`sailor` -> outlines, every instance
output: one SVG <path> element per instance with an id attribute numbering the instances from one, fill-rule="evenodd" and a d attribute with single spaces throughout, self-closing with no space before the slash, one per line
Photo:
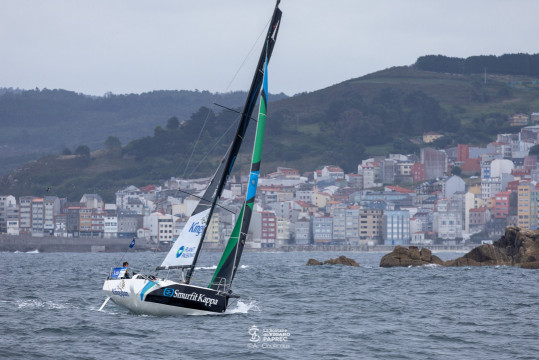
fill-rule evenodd
<path id="1" fill-rule="evenodd" d="M 126 269 L 125 273 L 123 278 L 130 279 L 128 278 L 132 278 L 131 277 L 128 270 Z M 122 266 L 125 268 L 127 268 L 129 265 L 127 261 L 125 261 Z"/>

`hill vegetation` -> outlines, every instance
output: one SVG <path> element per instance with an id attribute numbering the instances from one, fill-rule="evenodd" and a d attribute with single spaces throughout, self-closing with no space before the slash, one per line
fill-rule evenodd
<path id="1" fill-rule="evenodd" d="M 418 58 L 414 66 L 421 70 L 458 74 L 473 74 L 482 73 L 519 75 L 539 77 L 539 54 L 505 54 L 499 57 L 492 55 L 472 56 L 464 59 L 439 55 L 429 55 Z"/>
<path id="2" fill-rule="evenodd" d="M 301 172 L 310 171 L 321 165 L 334 164 L 343 167 L 348 172 L 355 172 L 360 161 L 368 156 L 392 153 L 419 153 L 418 141 L 424 132 L 437 131 L 445 134 L 433 144 L 442 148 L 461 143 L 483 145 L 492 141 L 497 133 L 516 132 L 519 128 L 509 127 L 508 116 L 518 112 L 528 113 L 539 110 L 539 86 L 536 78 L 520 75 L 494 74 L 454 73 L 421 70 L 416 66 L 391 68 L 310 93 L 304 93 L 269 104 L 266 138 L 261 173 L 273 172 L 276 166 L 288 166 L 298 168 Z M 165 115 L 162 109 L 151 116 L 151 110 L 144 110 L 145 115 L 153 118 L 153 135 L 140 138 L 121 147 L 122 133 L 111 134 L 116 140 L 102 136 L 101 147 L 107 142 L 106 150 L 76 155 L 50 155 L 4 177 L 0 182 L 0 193 L 11 193 L 15 195 L 43 195 L 43 189 L 53 189 L 55 195 L 76 199 L 86 192 L 98 192 L 110 201 L 115 191 L 129 184 L 140 186 L 158 182 L 173 176 L 187 177 L 208 176 L 212 174 L 226 149 L 238 117 L 236 113 L 226 110 L 220 112 L 204 107 L 194 111 L 187 121 L 171 112 Z M 126 128 L 131 126 L 124 106 L 119 114 L 110 109 L 111 116 L 121 118 Z M 250 156 L 244 156 L 237 164 L 237 170 L 247 172 Z M 246 141 L 242 153 L 250 152 L 251 141 Z M 246 135 L 252 140 L 253 126 Z M 67 132 L 81 131 L 71 128 Z"/>
<path id="3" fill-rule="evenodd" d="M 242 105 L 245 97 L 245 92 L 234 92 L 223 94 L 214 94 L 207 91 L 157 91 L 146 93 L 121 95 L 107 94 L 102 97 L 95 97 L 64 90 L 37 89 L 28 91 L 8 89 L 1 89 L 0 98 L 0 174 L 5 173 L 26 162 L 44 155 L 61 151 L 67 148 L 72 150 L 81 145 L 85 145 L 94 150 L 102 148 L 105 140 L 110 136 L 115 136 L 125 143 L 152 133 L 153 129 L 165 119 L 175 116 L 181 120 L 186 120 L 202 106 L 209 106 L 213 101 L 229 107 L 236 107 Z M 271 100 L 287 97 L 283 94 L 271 96 Z"/>

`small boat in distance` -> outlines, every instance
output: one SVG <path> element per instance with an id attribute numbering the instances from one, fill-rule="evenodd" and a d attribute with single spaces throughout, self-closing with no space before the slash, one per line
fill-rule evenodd
<path id="1" fill-rule="evenodd" d="M 266 119 L 267 97 L 267 66 L 271 56 L 277 36 L 281 17 L 278 0 L 275 7 L 251 85 L 233 141 L 206 189 L 197 206 L 160 266 L 156 270 L 180 269 L 180 281 L 142 274 L 137 274 L 132 277 L 125 276 L 127 269 L 123 267 L 113 269 L 105 281 L 103 287 L 108 296 L 100 309 L 110 300 L 136 313 L 162 316 L 173 315 L 199 315 L 211 313 L 222 313 L 226 311 L 230 298 L 238 298 L 232 292 L 231 287 L 244 247 L 255 200 L 259 174 Z M 209 223 L 240 149 L 255 106 L 260 93 L 259 112 L 253 150 L 251 169 L 246 198 L 216 270 L 208 286 L 198 286 L 191 283 L 196 264 L 199 256 Z"/>

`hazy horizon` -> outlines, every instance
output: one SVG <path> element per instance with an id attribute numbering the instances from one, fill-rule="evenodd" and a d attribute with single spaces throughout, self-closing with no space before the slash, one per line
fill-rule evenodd
<path id="1" fill-rule="evenodd" d="M 264 33 L 275 2 L 238 0 L 233 2 L 206 1 L 202 3 L 166 0 L 157 3 L 138 0 L 102 1 L 82 1 L 54 0 L 45 2 L 0 0 L 3 10 L 0 17 L 0 51 L 4 54 L 3 65 L 0 69 L 0 87 L 26 89 L 62 89 L 92 95 L 141 93 L 162 90 L 196 90 L 222 93 L 247 89 L 261 45 L 259 36 Z M 304 0 L 282 0 L 280 7 L 283 11 L 282 25 L 270 68 L 270 92 L 290 95 L 317 90 L 393 66 L 412 65 L 419 56 L 434 54 L 458 57 L 512 53 L 539 53 L 539 45 L 532 30 L 536 15 L 539 11 L 539 2 L 524 0 L 509 2 L 498 0 L 439 2 L 421 0 L 412 2 L 383 0 L 375 2 L 345 0 L 331 3 L 315 3 Z M 251 49 L 251 55 L 241 67 Z"/>

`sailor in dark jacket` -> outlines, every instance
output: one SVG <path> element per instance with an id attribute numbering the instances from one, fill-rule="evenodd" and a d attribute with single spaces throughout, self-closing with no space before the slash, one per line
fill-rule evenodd
<path id="1" fill-rule="evenodd" d="M 124 278 L 128 279 L 131 278 L 131 275 L 130 275 L 128 270 L 126 269 L 125 273 L 123 277 Z M 123 267 L 127 268 L 129 265 L 127 261 L 123 262 Z"/>

